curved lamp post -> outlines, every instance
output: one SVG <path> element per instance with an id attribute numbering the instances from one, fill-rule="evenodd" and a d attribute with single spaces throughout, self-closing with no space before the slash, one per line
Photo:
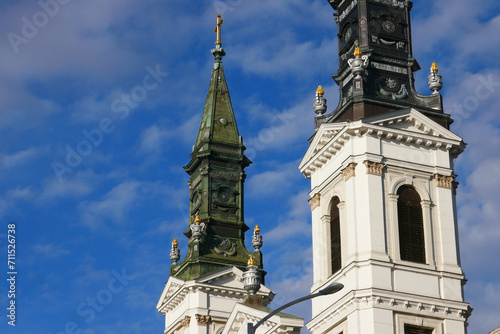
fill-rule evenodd
<path id="1" fill-rule="evenodd" d="M 301 302 L 310 299 L 314 298 L 318 296 L 327 295 L 335 293 L 341 290 L 345 286 L 340 283 L 334 283 L 314 294 L 305 296 L 290 302 L 276 309 L 260 320 L 255 326 L 251 323 L 247 323 L 247 334 L 254 334 L 257 328 L 266 321 L 273 316 L 284 309 Z"/>

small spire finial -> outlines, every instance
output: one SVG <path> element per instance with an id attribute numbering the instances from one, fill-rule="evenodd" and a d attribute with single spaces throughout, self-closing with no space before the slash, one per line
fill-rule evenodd
<path id="1" fill-rule="evenodd" d="M 353 55 L 355 56 L 353 57 L 361 57 L 362 55 L 362 53 L 360 47 L 356 47 L 356 48 Z"/>
<path id="2" fill-rule="evenodd" d="M 223 23 L 223 19 L 221 16 L 221 14 L 217 14 L 217 24 L 214 30 L 217 34 L 217 40 L 215 43 L 215 45 L 221 45 L 221 26 Z"/>
<path id="3" fill-rule="evenodd" d="M 320 84 L 317 89 L 316 94 L 320 96 L 323 96 L 325 92 L 324 91 L 324 90 Z"/>
<path id="4" fill-rule="evenodd" d="M 428 78 L 429 80 L 428 86 L 433 92 L 433 94 L 438 94 L 438 92 L 442 89 L 443 85 L 442 79 L 442 75 L 438 74 L 438 69 L 439 71 L 438 65 L 434 61 L 431 67 L 431 73 Z"/>
<path id="5" fill-rule="evenodd" d="M 254 234 L 252 237 L 252 245 L 257 251 L 262 247 L 263 243 L 263 238 L 261 234 L 260 236 L 260 229 L 258 225 L 256 225 L 254 230 Z"/>
<path id="6" fill-rule="evenodd" d="M 437 73 L 439 70 L 438 66 L 436 62 L 433 62 L 433 63 L 431 67 L 431 72 L 433 73 Z"/>
<path id="7" fill-rule="evenodd" d="M 178 242 L 177 238 L 175 238 L 172 243 L 173 248 L 174 247 L 178 247 Z"/>
<path id="8" fill-rule="evenodd" d="M 198 214 L 197 216 L 196 214 L 195 219 L 195 223 L 198 224 L 202 221 L 201 220 Z"/>

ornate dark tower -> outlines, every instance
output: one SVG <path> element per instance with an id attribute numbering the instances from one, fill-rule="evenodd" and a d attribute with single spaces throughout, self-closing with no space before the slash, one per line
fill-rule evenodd
<path id="1" fill-rule="evenodd" d="M 420 66 L 412 53 L 410 13 L 413 5 L 410 0 L 329 0 L 330 4 L 336 12 L 334 16 L 338 26 L 339 71 L 333 77 L 339 86 L 340 96 L 340 104 L 332 114 L 317 118 L 317 123 L 328 122 L 355 121 L 366 117 L 378 115 L 407 107 L 418 107 L 421 112 L 444 127 L 448 128 L 451 122 L 449 115 L 444 114 L 441 95 L 436 93 L 441 87 L 436 87 L 435 94 L 424 96 L 417 93 L 414 87 L 414 72 L 420 70 Z M 354 64 L 352 59 L 357 47 L 360 53 L 355 55 L 363 60 L 361 64 Z M 352 72 L 353 65 L 357 68 Z"/>
<path id="2" fill-rule="evenodd" d="M 323 88 L 319 87 L 314 102 L 315 132 L 299 167 L 304 176 L 311 179 L 310 203 L 312 212 L 314 292 L 337 280 L 346 287 L 332 297 L 313 300 L 312 320 L 306 325 L 313 334 L 414 334 L 465 334 L 471 307 L 464 301 L 463 286 L 466 281 L 461 267 L 458 232 L 454 162 L 466 146 L 461 137 L 450 131 L 452 120 L 443 110 L 441 91 L 443 83 L 436 64 L 432 64 L 428 84 L 432 93 L 426 96 L 416 93 L 413 74 L 421 68 L 412 53 L 410 13 L 413 5 L 410 0 L 329 0 L 338 28 L 339 70 L 333 77 L 339 87 L 340 95 L 339 106 L 328 114 Z"/>

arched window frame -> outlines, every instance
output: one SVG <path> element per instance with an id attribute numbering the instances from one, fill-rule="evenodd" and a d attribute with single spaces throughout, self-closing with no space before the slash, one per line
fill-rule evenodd
<path id="1" fill-rule="evenodd" d="M 400 247 L 400 256 L 401 260 L 423 264 L 427 263 L 425 243 L 425 231 L 423 219 L 423 210 L 420 196 L 416 189 L 413 186 L 405 185 L 398 188 L 398 198 L 397 202 L 398 210 L 398 225 L 399 233 L 398 235 Z"/>
<path id="2" fill-rule="evenodd" d="M 434 233 L 432 225 L 431 201 L 426 188 L 417 182 L 406 182 L 407 178 L 393 183 L 392 192 L 388 194 L 389 212 L 390 216 L 389 231 L 389 253 L 394 262 L 410 264 L 427 268 L 430 266 L 435 266 L 434 241 Z M 421 199 L 421 203 L 424 227 L 425 247 L 426 263 L 421 263 L 405 261 L 401 260 L 400 252 L 399 239 L 398 201 L 399 196 L 397 194 L 400 187 L 405 185 L 412 186 L 417 191 Z"/>
<path id="3" fill-rule="evenodd" d="M 343 204 L 337 196 L 335 196 L 330 200 L 329 211 L 329 231 L 328 235 L 329 241 L 328 243 L 329 247 L 329 266 L 330 276 L 338 272 L 342 269 L 343 263 L 342 257 L 344 252 L 343 251 L 342 225 L 342 213 L 341 207 L 343 207 Z"/>

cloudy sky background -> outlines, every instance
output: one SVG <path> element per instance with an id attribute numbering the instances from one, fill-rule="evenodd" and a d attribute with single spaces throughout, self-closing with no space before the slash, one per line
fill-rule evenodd
<path id="1" fill-rule="evenodd" d="M 312 101 L 318 83 L 323 85 L 331 112 L 338 102 L 338 90 L 330 76 L 338 70 L 336 32 L 333 11 L 326 0 L 235 0 L 205 1 L 59 0 L 62 4 L 46 7 L 52 16 L 40 15 L 43 6 L 36 1 L 0 1 L 0 171 L 0 246 L 6 259 L 7 223 L 17 222 L 17 328 L 6 325 L 6 266 L 1 266 L 0 325 L 1 333 L 57 333 L 79 330 L 83 333 L 162 333 L 164 322 L 155 307 L 169 273 L 168 253 L 172 239 L 178 236 L 184 256 L 187 242 L 181 232 L 187 229 L 188 175 L 183 171 L 196 136 L 207 91 L 213 59 L 215 14 L 222 13 L 225 21 L 223 27 L 224 66 L 237 121 L 253 164 L 247 169 L 246 204 L 246 224 L 259 224 L 264 234 L 264 251 L 268 286 L 277 293 L 273 307 L 307 293 L 311 283 L 311 246 L 310 209 L 307 202 L 309 183 L 296 169 L 313 131 Z M 499 207 L 500 168 L 500 65 L 495 56 L 499 53 L 500 3 L 494 0 L 465 1 L 424 0 L 415 2 L 413 12 L 414 55 L 424 69 L 416 74 L 418 92 L 428 94 L 427 77 L 431 61 L 437 61 L 445 83 L 443 92 L 446 110 L 456 121 L 452 129 L 470 145 L 456 162 L 459 186 L 459 220 L 463 268 L 469 280 L 464 291 L 474 310 L 468 333 L 487 333 L 500 325 Z M 153 70 L 162 73 L 139 101 L 123 102 L 123 95 L 141 91 L 144 77 Z M 93 151 L 56 176 L 53 166 L 66 164 L 67 151 L 79 148 Z M 92 314 L 88 303 L 107 290 L 113 281 L 115 291 L 107 303 Z M 107 130 L 97 146 L 84 147 L 85 133 L 101 127 Z M 307 302 L 292 311 L 308 319 L 310 315 Z M 26 27 L 38 19 L 38 29 Z M 127 276 L 121 281 L 113 280 L 118 274 Z"/>

